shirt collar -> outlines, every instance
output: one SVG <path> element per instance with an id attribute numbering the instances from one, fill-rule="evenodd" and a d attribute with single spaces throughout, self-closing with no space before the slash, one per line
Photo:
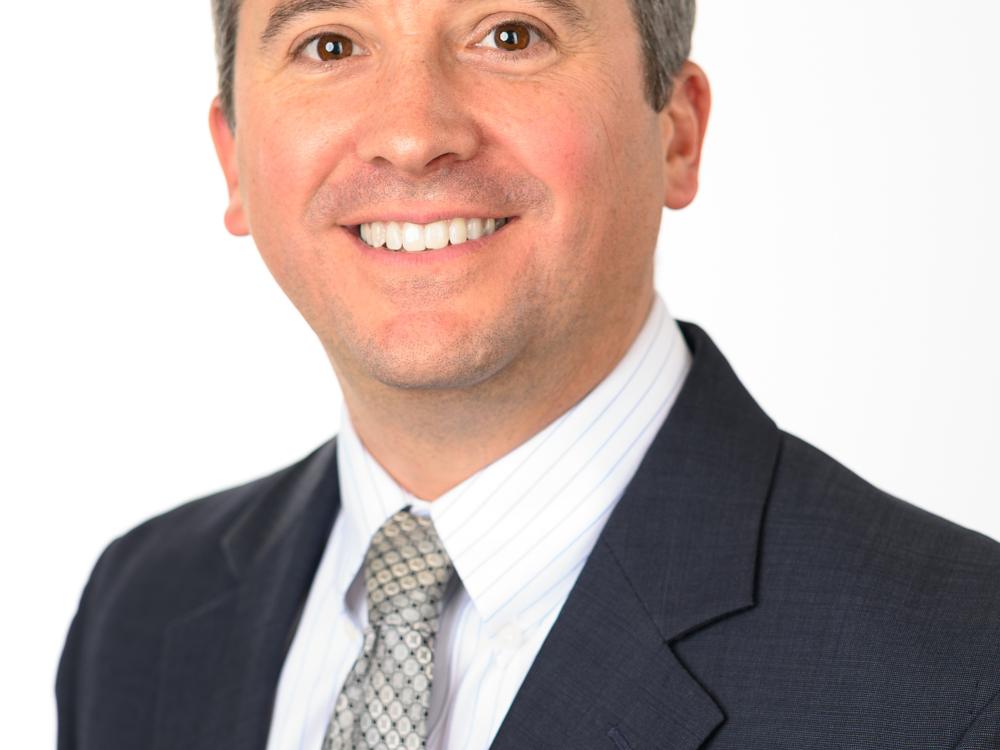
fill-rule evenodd
<path id="1" fill-rule="evenodd" d="M 667 414 L 689 368 L 691 357 L 679 328 L 658 294 L 646 321 L 632 346 L 611 373 L 573 407 L 518 447 L 431 502 L 417 498 L 398 485 L 367 451 L 355 432 L 345 407 L 338 442 L 342 511 L 349 532 L 342 537 L 350 549 L 345 559 L 357 563 L 337 573 L 341 590 L 344 594 L 361 566 L 370 538 L 390 516 L 405 507 L 431 518 L 456 571 L 488 631 L 496 632 L 509 622 L 534 618 L 538 603 L 559 586 L 571 586 L 611 512 Z"/>

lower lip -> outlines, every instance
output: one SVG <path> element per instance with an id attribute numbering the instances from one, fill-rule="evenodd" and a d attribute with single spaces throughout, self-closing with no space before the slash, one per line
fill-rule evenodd
<path id="1" fill-rule="evenodd" d="M 374 262 L 416 266 L 446 262 L 464 257 L 489 248 L 496 237 L 501 236 L 517 221 L 517 217 L 511 217 L 504 226 L 489 235 L 455 245 L 450 244 L 443 248 L 413 252 L 388 250 L 385 246 L 378 248 L 373 247 L 364 242 L 356 232 L 345 227 L 340 228 L 353 239 L 357 247 Z"/>

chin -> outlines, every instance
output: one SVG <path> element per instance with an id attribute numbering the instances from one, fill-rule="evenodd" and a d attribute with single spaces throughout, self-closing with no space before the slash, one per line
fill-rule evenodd
<path id="1" fill-rule="evenodd" d="M 474 388 L 500 376 L 525 355 L 530 341 L 538 336 L 543 317 L 527 304 L 511 304 L 509 299 L 507 307 L 499 312 L 482 305 L 475 311 L 440 310 L 373 315 L 351 314 L 341 310 L 338 315 L 326 316 L 325 321 L 337 323 L 317 332 L 335 366 L 342 375 L 360 382 L 378 383 L 396 389 L 419 390 L 450 390 Z"/>
<path id="2" fill-rule="evenodd" d="M 453 356 L 428 358 L 421 353 L 407 356 L 378 356 L 369 358 L 363 365 L 364 370 L 374 379 L 388 387 L 407 390 L 458 390 L 476 387 L 493 377 L 503 368 L 503 363 L 476 357 L 465 358 Z"/>
<path id="3" fill-rule="evenodd" d="M 450 390 L 474 388 L 495 377 L 510 365 L 520 348 L 514 331 L 475 331 L 456 338 L 407 336 L 405 341 L 380 341 L 361 347 L 357 361 L 361 373 L 391 388 L 414 390 Z"/>

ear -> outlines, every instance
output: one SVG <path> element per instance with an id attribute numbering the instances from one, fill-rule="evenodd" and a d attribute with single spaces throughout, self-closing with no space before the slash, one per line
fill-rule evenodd
<path id="1" fill-rule="evenodd" d="M 700 67 L 688 60 L 674 80 L 672 97 L 659 115 L 664 159 L 664 205 L 673 209 L 684 208 L 692 202 L 697 192 L 701 152 L 711 107 L 711 92 L 707 77 Z"/>
<path id="2" fill-rule="evenodd" d="M 227 184 L 229 201 L 224 217 L 225 226 L 230 233 L 237 236 L 245 236 L 249 234 L 249 227 L 246 217 L 239 182 L 238 161 L 236 157 L 235 137 L 224 113 L 219 97 L 214 97 L 210 108 L 209 125 L 217 156 Z"/>

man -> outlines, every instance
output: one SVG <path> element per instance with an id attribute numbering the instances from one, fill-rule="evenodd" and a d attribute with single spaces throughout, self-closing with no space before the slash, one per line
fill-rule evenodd
<path id="1" fill-rule="evenodd" d="M 1000 546 L 879 492 L 807 444 L 778 430 L 750 398 L 704 331 L 672 320 L 653 288 L 653 256 L 662 205 L 680 209 L 694 199 L 710 100 L 707 78 L 688 57 L 694 3 L 641 0 L 241 0 L 216 0 L 221 89 L 209 122 L 230 195 L 225 224 L 233 234 L 251 234 L 272 274 L 316 332 L 340 381 L 347 409 L 337 440 L 271 477 L 183 506 L 115 540 L 97 564 L 68 637 L 58 680 L 61 748 L 571 748 L 1000 748 Z"/>

